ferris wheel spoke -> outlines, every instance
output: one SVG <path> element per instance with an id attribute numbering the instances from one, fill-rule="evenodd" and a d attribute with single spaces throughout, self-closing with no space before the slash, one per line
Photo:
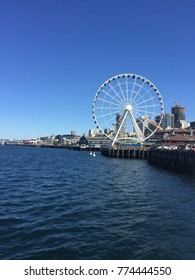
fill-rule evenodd
<path id="1" fill-rule="evenodd" d="M 154 118 L 154 117 L 153 113 L 148 114 L 146 115 L 145 111 L 141 112 L 143 111 L 137 112 L 133 111 L 133 114 L 136 119 L 140 121 L 141 120 L 144 118 L 144 119 L 150 117 L 150 118 Z"/>
<path id="2" fill-rule="evenodd" d="M 152 123 L 148 123 L 147 127 L 146 125 L 147 130 L 148 130 L 152 133 L 155 131 L 153 130 L 149 127 L 150 124 L 154 125 Z"/>
<path id="3" fill-rule="evenodd" d="M 146 128 L 149 132 L 150 130 L 151 136 L 156 129 L 157 129 L 158 125 L 153 121 L 147 117 L 148 118 L 143 118 L 140 114 L 139 118 L 137 118 L 138 123 L 141 123 L 142 125 L 143 132 Z M 156 128 L 152 130 L 150 127 L 150 125 L 152 125 Z"/>
<path id="4" fill-rule="evenodd" d="M 136 103 L 135 106 L 138 106 L 144 103 L 148 103 L 147 102 L 152 100 L 156 98 L 156 96 L 153 96 L 149 98 L 144 100 L 139 103 Z"/>
<path id="5" fill-rule="evenodd" d="M 158 113 L 153 111 L 140 110 L 138 109 L 135 111 L 140 112 L 145 112 L 143 113 L 148 114 L 157 115 L 155 116 L 159 115 L 159 111 Z"/>
<path id="6" fill-rule="evenodd" d="M 145 118 L 143 118 L 143 114 L 138 113 L 140 114 L 134 112 L 133 115 L 136 120 L 136 122 L 144 124 Z"/>
<path id="7" fill-rule="evenodd" d="M 111 125 L 115 124 L 115 120 L 113 117 L 105 121 L 101 124 L 101 126 L 103 129 L 106 128 L 110 128 L 110 124 L 113 124 Z M 106 126 L 108 127 L 105 127 Z"/>
<path id="8" fill-rule="evenodd" d="M 122 103 L 113 96 L 109 94 L 109 93 L 102 89 L 102 93 L 103 92 L 112 99 L 116 101 L 117 103 L 121 105 Z"/>
<path id="9" fill-rule="evenodd" d="M 101 98 L 96 99 L 99 101 L 99 100 L 103 102 L 108 103 L 108 104 L 118 106 L 116 107 L 121 108 L 121 106 L 119 106 L 120 104 L 115 103 L 108 100 Z"/>
<path id="10" fill-rule="evenodd" d="M 129 99 L 129 95 L 128 82 L 128 77 L 126 75 L 126 90 L 127 98 L 127 102 Z"/>
<path id="11" fill-rule="evenodd" d="M 113 91 L 113 93 L 114 91 L 117 96 L 121 101 L 123 104 L 124 101 L 114 88 L 109 82 L 110 89 L 111 88 Z"/>
<path id="12" fill-rule="evenodd" d="M 136 100 L 136 102 L 138 101 L 146 95 L 144 94 L 150 93 L 148 92 L 152 89 L 151 88 L 147 91 L 139 98 L 137 100 L 136 99 L 139 95 L 141 90 L 142 90 L 146 82 L 145 79 L 144 81 L 137 92 L 136 93 L 136 94 L 131 102 L 133 103 L 131 104 L 133 104 L 135 100 Z"/>
<path id="13" fill-rule="evenodd" d="M 137 96 L 139 94 L 145 84 L 146 81 L 144 79 L 144 81 L 137 92 Z"/>
<path id="14" fill-rule="evenodd" d="M 106 116 L 115 114 L 119 112 L 118 110 L 114 110 L 116 111 L 112 111 L 108 113 L 104 114 L 102 114 L 96 117 L 96 118 L 105 117 Z"/>
<path id="15" fill-rule="evenodd" d="M 109 110 L 113 109 L 111 110 L 117 110 L 120 108 L 116 107 L 114 107 L 108 106 L 110 107 L 101 106 L 97 106 L 96 109 L 100 109 Z"/>
<path id="16" fill-rule="evenodd" d="M 139 111 L 141 115 L 142 113 L 143 112 L 149 114 L 151 114 L 149 113 L 158 115 L 161 113 L 159 111 L 157 112 L 153 110 L 148 110 L 136 108 L 134 110 L 139 113 Z"/>
<path id="17" fill-rule="evenodd" d="M 136 100 L 137 96 L 137 94 L 135 97 L 132 102 L 133 105 L 134 103 L 134 101 L 136 105 L 138 101 L 142 99 L 144 99 L 142 98 L 146 96 L 146 94 L 148 94 L 151 90 L 153 88 L 151 88 L 149 89 L 143 94 L 141 95 L 140 93 L 141 96 L 137 99 Z"/>
<path id="18" fill-rule="evenodd" d="M 131 93 L 129 101 L 130 102 L 132 103 L 132 98 L 133 94 L 134 92 L 135 94 L 134 89 L 136 82 L 136 78 L 134 78 L 133 87 L 132 85 Z"/>
<path id="19" fill-rule="evenodd" d="M 123 97 L 124 102 L 126 102 L 127 101 L 124 95 L 123 91 L 121 87 L 121 83 L 120 85 L 118 78 L 117 81 L 117 82 L 121 93 Z"/>
<path id="20" fill-rule="evenodd" d="M 151 105 L 139 106 L 139 108 L 146 108 L 155 107 L 159 107 L 159 104 L 153 104 Z M 135 107 L 136 109 L 136 106 Z"/>
<path id="21" fill-rule="evenodd" d="M 143 114 L 140 113 L 135 110 L 134 109 L 132 113 L 136 119 L 139 119 Z"/>
<path id="22" fill-rule="evenodd" d="M 146 130 L 150 131 L 150 132 L 152 135 L 154 131 L 149 128 L 150 127 L 146 125 L 145 128 Z"/>

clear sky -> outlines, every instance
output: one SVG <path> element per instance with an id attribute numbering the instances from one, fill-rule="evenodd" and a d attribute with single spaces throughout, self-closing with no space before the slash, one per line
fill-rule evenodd
<path id="1" fill-rule="evenodd" d="M 91 108 L 96 91 L 106 80 L 115 75 L 123 73 L 134 73 L 144 76 L 157 86 L 163 98 L 166 112 L 170 112 L 170 107 L 176 105 L 170 98 L 177 100 L 179 104 L 186 107 L 186 120 L 195 121 L 195 0 L 189 0 L 119 0 L 0 0 L 0 138 L 26 139 L 54 134 L 66 134 L 75 129 L 78 134 L 87 133 L 90 128 L 95 128 L 92 117 Z"/>

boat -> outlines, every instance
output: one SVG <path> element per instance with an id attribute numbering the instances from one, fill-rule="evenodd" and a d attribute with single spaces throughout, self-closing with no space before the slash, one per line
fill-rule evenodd
<path id="1" fill-rule="evenodd" d="M 92 155 L 94 158 L 96 156 L 95 152 L 93 152 Z"/>
<path id="2" fill-rule="evenodd" d="M 90 153 L 91 157 L 93 154 L 91 150 Z"/>

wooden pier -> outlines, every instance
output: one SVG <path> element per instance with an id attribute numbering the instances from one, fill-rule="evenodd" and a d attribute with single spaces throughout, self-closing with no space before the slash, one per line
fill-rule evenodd
<path id="1" fill-rule="evenodd" d="M 165 169 L 180 173 L 195 175 L 195 150 L 189 149 L 190 150 L 181 149 L 177 149 L 153 148 L 144 147 L 138 148 L 134 148 L 129 148 L 105 148 L 100 151 L 102 155 L 114 158 L 144 159 L 148 159 L 148 162 L 151 164 L 157 165 Z"/>
<path id="2" fill-rule="evenodd" d="M 174 150 L 168 149 L 163 149 L 151 148 L 148 152 L 148 162 L 152 164 L 155 164 L 165 169 L 171 170 L 180 173 L 195 175 L 195 151 L 191 149 L 188 150 L 184 149 L 178 149 Z"/>
<path id="3" fill-rule="evenodd" d="M 101 154 L 105 156 L 116 158 L 130 158 L 143 159 L 147 159 L 148 148 L 130 148 L 126 149 L 116 148 L 105 148 L 101 150 Z"/>

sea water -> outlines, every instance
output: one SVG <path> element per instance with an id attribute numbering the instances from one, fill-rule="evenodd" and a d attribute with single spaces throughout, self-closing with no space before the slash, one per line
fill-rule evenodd
<path id="1" fill-rule="evenodd" d="M 100 153 L 96 153 L 96 157 L 90 156 L 89 152 L 81 152 L 72 150 L 9 146 L 0 146 L 0 259 L 54 259 L 61 260 L 86 259 L 97 260 L 112 259 L 195 259 L 195 176 L 183 175 L 164 170 L 148 164 L 147 160 L 133 159 L 120 159 L 104 157 Z"/>

